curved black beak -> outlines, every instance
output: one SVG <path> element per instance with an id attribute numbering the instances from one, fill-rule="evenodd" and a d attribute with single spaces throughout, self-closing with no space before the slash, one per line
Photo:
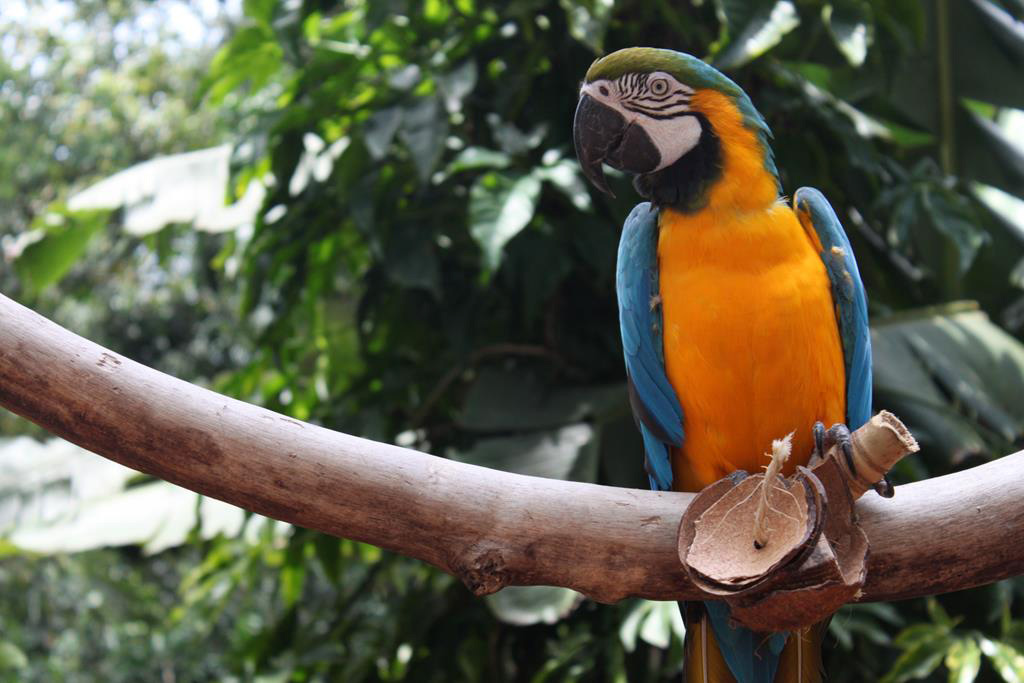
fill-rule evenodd
<path id="1" fill-rule="evenodd" d="M 614 196 L 606 181 L 603 171 L 602 164 L 611 154 L 621 141 L 626 125 L 626 120 L 622 115 L 585 94 L 579 100 L 574 119 L 574 142 L 576 153 L 584 175 L 602 192 Z"/>
<path id="2" fill-rule="evenodd" d="M 602 162 L 624 171 L 639 174 L 651 172 L 659 166 L 661 157 L 660 153 L 642 126 L 628 123 L 622 114 L 584 93 L 578 104 L 574 119 L 574 145 L 584 175 L 601 191 L 614 196 L 603 173 Z"/>

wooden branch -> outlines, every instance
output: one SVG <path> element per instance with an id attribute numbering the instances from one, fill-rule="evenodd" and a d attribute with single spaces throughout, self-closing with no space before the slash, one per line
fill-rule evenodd
<path id="1" fill-rule="evenodd" d="M 186 383 L 131 361 L 74 334 L 0 295 L 0 404 L 67 439 L 115 461 L 198 492 L 293 524 L 367 542 L 428 562 L 461 578 L 475 593 L 484 594 L 511 584 L 544 584 L 570 587 L 604 603 L 635 595 L 660 600 L 700 598 L 679 562 L 676 543 L 680 517 L 693 494 L 651 492 L 522 476 L 464 464 L 327 430 Z M 892 500 L 869 493 L 856 504 L 871 550 L 862 601 L 890 600 L 963 589 L 1024 573 L 1024 451 L 970 470 L 898 488 Z"/>

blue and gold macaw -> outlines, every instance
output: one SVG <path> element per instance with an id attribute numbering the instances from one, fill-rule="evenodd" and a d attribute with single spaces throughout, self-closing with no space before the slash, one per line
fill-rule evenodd
<path id="1" fill-rule="evenodd" d="M 813 188 L 797 189 L 791 204 L 782 197 L 767 124 L 735 82 L 695 57 L 665 49 L 629 48 L 596 60 L 586 74 L 574 122 L 574 144 L 585 175 L 600 189 L 607 192 L 602 163 L 635 175 L 635 188 L 648 201 L 635 207 L 625 222 L 618 252 L 617 295 L 630 399 L 644 443 L 646 471 L 655 490 L 697 491 L 739 469 L 754 473 L 767 464 L 771 441 L 794 431 L 792 456 L 783 470 L 788 476 L 829 438 L 838 441 L 849 455 L 849 431 L 869 420 L 871 405 L 871 355 L 865 292 L 849 242 L 830 204 Z M 686 681 L 757 683 L 820 681 L 822 624 L 791 634 L 761 634 L 731 626 L 724 603 L 686 604 Z M 822 423 L 837 425 L 825 433 Z"/>

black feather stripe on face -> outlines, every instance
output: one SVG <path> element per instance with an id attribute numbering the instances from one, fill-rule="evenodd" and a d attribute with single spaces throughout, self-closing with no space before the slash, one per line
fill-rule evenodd
<path id="1" fill-rule="evenodd" d="M 688 98 L 689 94 L 686 90 L 678 89 L 674 91 L 660 96 L 653 95 L 649 95 L 643 98 L 646 101 L 662 102 L 673 98 L 677 96 L 682 95 Z"/>
<path id="2" fill-rule="evenodd" d="M 690 99 L 692 92 L 683 87 L 676 87 L 670 92 L 659 95 L 654 94 L 650 86 L 651 74 L 639 72 L 625 74 L 616 80 L 620 106 L 628 111 L 645 115 L 655 119 L 669 119 L 689 113 Z M 667 80 L 659 75 L 659 80 Z"/>
<path id="3" fill-rule="evenodd" d="M 688 107 L 688 105 L 672 105 L 684 107 L 675 112 L 665 112 L 623 102 L 621 106 L 625 109 L 636 113 L 640 113 L 652 119 L 663 120 L 673 119 L 683 116 L 690 116 L 695 115 Z"/>
<path id="4" fill-rule="evenodd" d="M 688 106 L 690 103 L 690 95 L 682 94 L 674 97 L 668 97 L 660 99 L 655 99 L 647 97 L 637 99 L 636 103 L 646 108 L 654 110 L 664 110 L 675 106 L 684 105 Z"/>

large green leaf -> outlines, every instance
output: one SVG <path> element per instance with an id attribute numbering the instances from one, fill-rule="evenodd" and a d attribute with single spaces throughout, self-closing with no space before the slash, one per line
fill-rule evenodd
<path id="1" fill-rule="evenodd" d="M 628 653 L 636 649 L 638 638 L 658 648 L 667 649 L 675 638 L 681 643 L 685 635 L 685 628 L 678 602 L 637 600 L 621 624 L 619 630 L 619 639 Z"/>
<path id="2" fill-rule="evenodd" d="M 249 182 L 242 197 L 234 204 L 226 204 L 225 197 L 228 186 L 232 145 L 224 145 L 156 158 L 133 165 L 72 195 L 68 201 L 68 208 L 76 212 L 88 210 L 123 210 L 122 227 L 131 235 L 142 236 L 154 233 L 173 223 L 191 223 L 196 229 L 206 232 L 225 232 L 253 223 L 266 194 L 263 183 L 257 179 Z M 326 160 L 333 161 L 342 150 L 340 139 L 325 150 L 325 141 L 311 134 L 305 138 L 312 149 L 303 155 L 306 177 L 303 187 L 313 172 L 319 151 Z"/>
<path id="3" fill-rule="evenodd" d="M 13 669 L 23 669 L 27 667 L 29 662 L 28 658 L 24 652 L 12 642 L 5 640 L 0 640 L 0 671 L 9 671 Z"/>
<path id="4" fill-rule="evenodd" d="M 500 169 L 507 168 L 511 163 L 511 157 L 505 152 L 475 146 L 462 149 L 450 163 L 446 169 L 446 174 L 450 175 L 468 170 L 481 169 Z"/>
<path id="5" fill-rule="evenodd" d="M 575 160 L 561 159 L 556 162 L 536 169 L 535 174 L 542 180 L 550 183 L 567 197 L 578 210 L 585 211 L 589 210 L 591 206 L 590 196 L 586 185 L 582 178 L 579 167 Z"/>
<path id="6" fill-rule="evenodd" d="M 16 256 L 15 265 L 18 273 L 31 291 L 38 292 L 58 282 L 84 254 L 90 242 L 107 224 L 108 212 L 100 210 L 71 212 L 54 210 L 38 221 L 40 238 L 30 243 Z"/>
<path id="7" fill-rule="evenodd" d="M 614 4 L 614 0 L 589 0 L 573 2 L 569 0 L 559 0 L 560 6 L 564 9 L 568 23 L 570 35 L 575 39 L 585 44 L 595 53 L 600 54 L 603 50 L 605 35 L 611 16 Z"/>
<path id="8" fill-rule="evenodd" d="M 864 63 L 868 51 L 874 39 L 874 22 L 870 4 L 865 0 L 841 0 L 824 4 L 822 11 L 822 18 L 838 48 L 852 66 L 858 67 Z"/>
<path id="9" fill-rule="evenodd" d="M 876 407 L 889 409 L 904 419 L 927 453 L 944 455 L 947 462 L 955 462 L 972 453 L 1000 454 L 1024 437 L 1024 406 L 1018 398 L 1024 394 L 1024 346 L 991 322 L 984 313 L 962 305 L 957 307 L 909 313 L 875 323 L 872 337 L 875 366 Z"/>
<path id="10" fill-rule="evenodd" d="M 60 439 L 39 443 L 27 437 L 0 440 L 0 536 L 22 550 L 46 554 L 79 552 L 113 546 L 140 545 L 150 554 L 182 545 L 195 530 L 205 539 L 224 533 L 237 535 L 247 519 L 245 511 L 214 499 L 200 497 L 188 490 L 160 481 L 131 485 L 139 474 Z"/>
<path id="11" fill-rule="evenodd" d="M 566 421 L 585 417 L 602 408 L 608 398 L 606 389 L 565 391 L 549 396 L 535 394 L 541 386 L 531 374 L 486 371 L 474 384 L 466 398 L 467 408 L 463 416 L 463 423 L 483 430 L 532 429 L 528 434 L 479 439 L 470 450 L 449 453 L 449 457 L 464 462 L 533 476 L 591 482 L 597 480 L 600 440 L 592 425 L 579 422 L 565 425 Z M 564 588 L 540 586 L 507 587 L 486 599 L 488 606 L 501 621 L 521 626 L 543 623 L 554 623 L 569 614 L 582 599 L 578 593 Z M 507 410 L 513 404 L 534 409 L 521 416 L 522 410 Z"/>
<path id="12" fill-rule="evenodd" d="M 555 429 L 517 436 L 479 439 L 471 449 L 450 454 L 452 459 L 491 468 L 533 476 L 557 479 L 568 479 L 580 481 L 595 481 L 597 472 L 597 453 L 598 443 L 593 428 L 583 422 Z"/>
<path id="13" fill-rule="evenodd" d="M 236 32 L 229 42 L 216 55 L 210 67 L 208 74 L 200 89 L 215 103 L 221 102 L 225 96 L 247 82 L 255 91 L 261 89 L 281 69 L 284 52 L 281 46 L 275 39 L 271 29 L 265 22 L 260 25 L 246 27 Z"/>
<path id="14" fill-rule="evenodd" d="M 1024 109 L 1024 88 L 1008 86 L 1015 81 L 1003 81 L 1004 77 L 1014 73 L 1019 74 L 1024 66 L 1024 26 L 993 0 L 969 0 L 965 2 L 949 2 L 948 6 L 951 13 L 955 82 L 963 97 L 977 99 L 1000 106 Z M 984 68 L 977 68 L 984 62 Z"/>
<path id="15" fill-rule="evenodd" d="M 863 603 L 844 606 L 829 623 L 829 634 L 835 636 L 841 647 L 849 651 L 854 649 L 855 643 L 871 643 L 878 646 L 891 646 L 892 637 L 887 630 L 886 626 L 903 626 L 903 621 L 895 608 L 886 603 Z"/>
<path id="16" fill-rule="evenodd" d="M 403 287 L 424 289 L 436 295 L 440 294 L 440 269 L 435 246 L 430 240 L 430 236 L 417 225 L 405 224 L 398 227 L 397 234 L 390 240 L 385 256 L 387 273 L 395 283 Z"/>
<path id="17" fill-rule="evenodd" d="M 949 671 L 949 683 L 970 683 L 975 680 L 979 672 L 981 664 L 981 650 L 976 640 L 972 638 L 959 638 L 948 649 L 944 663 Z"/>
<path id="18" fill-rule="evenodd" d="M 961 109 L 964 103 L 973 100 L 998 106 L 1024 108 L 1024 88 L 1017 87 L 1024 64 L 1024 32 L 1008 13 L 990 0 L 966 0 L 962 2 L 922 3 L 920 7 L 928 17 L 923 45 L 914 58 L 903 61 L 896 66 L 888 91 L 890 102 L 914 123 L 938 135 L 943 166 L 965 177 L 980 178 L 1016 194 L 1024 192 L 1018 156 L 990 127 L 971 118 Z"/>
<path id="19" fill-rule="evenodd" d="M 510 586 L 484 598 L 490 610 L 503 622 L 519 626 L 528 626 L 540 623 L 553 624 L 567 616 L 582 601 L 582 595 L 569 589 L 551 586 Z"/>
<path id="20" fill-rule="evenodd" d="M 905 649 L 886 675 L 881 679 L 882 683 L 900 683 L 907 680 L 924 678 L 938 667 L 943 661 L 947 652 L 954 643 L 947 629 L 930 624 L 918 624 L 903 631 L 893 644 Z"/>
<path id="21" fill-rule="evenodd" d="M 408 149 L 420 178 L 424 182 L 430 178 L 440 160 L 444 147 L 444 140 L 448 130 L 447 114 L 436 96 L 425 96 L 408 105 L 404 110 L 398 134 Z"/>
<path id="22" fill-rule="evenodd" d="M 980 643 L 980 648 L 1006 683 L 1024 683 L 1024 654 L 1009 644 L 995 640 L 983 638 Z"/>
<path id="23" fill-rule="evenodd" d="M 477 82 L 477 69 L 475 61 L 467 60 L 449 72 L 438 78 L 438 86 L 443 95 L 446 110 L 451 114 L 461 111 L 464 99 L 471 93 Z"/>
<path id="24" fill-rule="evenodd" d="M 1004 131 L 993 121 L 961 106 L 958 111 L 956 129 L 960 163 L 970 171 L 971 177 L 1015 195 L 1024 197 L 1024 145 L 1019 141 L 1010 139 Z"/>
<path id="25" fill-rule="evenodd" d="M 737 32 L 724 49 L 715 56 L 714 64 L 722 69 L 735 69 L 760 56 L 778 44 L 784 36 L 797 27 L 800 22 L 795 5 L 788 0 L 779 0 L 774 2 L 740 3 L 757 8 L 748 18 L 744 17 L 741 24 L 737 25 Z"/>
<path id="26" fill-rule="evenodd" d="M 464 400 L 464 409 L 457 421 L 462 428 L 476 432 L 499 432 L 550 429 L 603 415 L 624 405 L 625 389 L 621 384 L 556 388 L 548 387 L 537 374 L 527 371 L 510 371 L 486 368 L 474 380 Z"/>
<path id="27" fill-rule="evenodd" d="M 482 249 L 484 264 L 489 269 L 495 269 L 500 262 L 502 250 L 505 244 L 519 233 L 533 218 L 541 187 L 541 181 L 536 175 L 528 174 L 516 177 L 496 172 L 489 172 L 479 177 L 470 190 L 469 212 L 470 216 L 470 233 Z"/>
<path id="28" fill-rule="evenodd" d="M 403 109 L 397 106 L 393 106 L 375 111 L 366 121 L 363 129 L 364 141 L 371 156 L 376 160 L 383 159 L 386 155 L 402 121 Z"/>

